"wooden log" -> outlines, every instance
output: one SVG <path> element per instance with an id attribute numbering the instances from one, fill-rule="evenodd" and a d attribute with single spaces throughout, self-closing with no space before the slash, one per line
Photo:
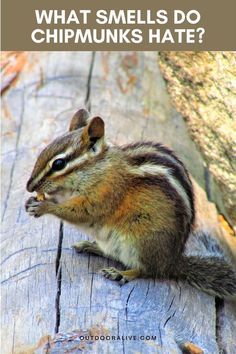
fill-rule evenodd
<path id="1" fill-rule="evenodd" d="M 236 340 L 235 339 L 236 317 L 236 303 L 235 301 L 231 301 L 225 302 L 219 301 L 217 305 L 217 334 L 219 347 L 223 353 L 234 353 L 235 349 Z"/>
<path id="2" fill-rule="evenodd" d="M 55 270 L 58 256 L 59 221 L 54 218 L 44 218 L 37 220 L 29 217 L 24 210 L 24 203 L 28 196 L 25 189 L 26 182 L 29 176 L 37 154 L 55 135 L 60 134 L 69 123 L 63 116 L 72 109 L 74 99 L 80 106 L 85 99 L 91 53 L 81 54 L 77 58 L 72 54 L 59 56 L 55 53 L 32 54 L 28 58 L 28 69 L 21 76 L 16 86 L 12 88 L 5 94 L 3 104 L 5 138 L 4 142 L 3 159 L 3 207 L 4 215 L 2 233 L 2 324 L 2 353 L 16 352 L 23 347 L 32 345 L 38 341 L 40 337 L 48 333 L 53 334 L 55 330 L 57 314 L 55 306 L 58 290 L 58 281 Z M 79 60 L 76 69 L 73 64 L 75 59 Z M 75 85 L 71 86 L 71 79 Z"/>
<path id="3" fill-rule="evenodd" d="M 200 184 L 204 185 L 204 171 L 201 157 L 188 136 L 186 127 L 182 119 L 171 106 L 156 61 L 156 53 L 95 53 L 68 52 L 64 53 L 28 53 L 28 67 L 19 77 L 15 87 L 5 93 L 4 104 L 12 114 L 17 133 L 8 138 L 5 150 L 8 154 L 13 151 L 13 161 L 6 167 L 6 177 L 12 175 L 11 185 L 7 180 L 3 182 L 10 193 L 4 195 L 6 208 L 4 217 L 2 250 L 3 272 L 2 292 L 3 296 L 2 353 L 47 353 L 59 354 L 69 350 L 74 354 L 80 349 L 87 353 L 128 353 L 132 352 L 151 353 L 181 353 L 185 342 L 195 344 L 206 353 L 219 353 L 216 335 L 217 315 L 214 298 L 183 284 L 166 281 L 138 280 L 122 286 L 105 279 L 99 274 L 99 270 L 112 262 L 102 258 L 75 254 L 70 245 L 81 239 L 87 239 L 89 235 L 84 235 L 68 224 L 60 225 L 58 220 L 47 216 L 41 219 L 32 219 L 24 211 L 24 202 L 28 196 L 25 191 L 25 184 L 38 153 L 51 139 L 67 131 L 72 113 L 85 104 L 96 114 L 103 116 L 106 122 L 108 137 L 119 144 L 141 139 L 160 140 L 176 149 L 187 164 Z M 218 331 L 223 337 L 220 348 L 227 348 L 227 337 L 232 341 L 235 315 L 229 315 L 223 303 L 220 314 L 227 319 L 227 327 L 219 327 Z M 207 251 L 198 239 L 192 239 L 188 246 L 188 252 L 198 252 L 203 254 Z M 95 340 L 96 335 L 100 338 L 115 335 L 115 339 Z M 83 336 L 90 336 L 90 340 L 82 341 Z M 21 91 L 23 100 L 16 98 Z M 22 112 L 21 125 L 18 112 Z M 23 107 L 16 102 L 23 102 Z"/>
<path id="4" fill-rule="evenodd" d="M 137 336 L 137 340 L 103 341 L 93 342 L 93 352 L 125 352 L 138 351 L 143 353 L 172 352 L 180 353 L 179 344 L 187 341 L 195 343 L 207 353 L 217 353 L 218 349 L 215 334 L 215 302 L 213 298 L 185 285 L 168 282 L 156 282 L 145 280 L 138 280 L 121 287 L 101 277 L 98 270 L 107 265 L 107 260 L 96 257 L 73 254 L 69 252 L 62 252 L 62 282 L 60 302 L 61 308 L 60 332 L 65 333 L 72 328 L 87 329 L 97 327 L 112 336 L 122 335 Z M 178 126 L 185 127 L 180 118 L 170 106 L 167 94 L 163 92 L 164 86 L 158 70 L 155 53 L 96 53 L 92 75 L 89 100 L 93 114 L 102 116 L 105 120 L 109 139 L 120 144 L 141 139 L 163 140 L 167 127 L 173 124 L 173 116 L 180 122 Z M 63 247 L 68 249 L 75 242 L 86 237 L 75 233 L 72 228 L 64 227 Z M 173 146 L 178 145 L 179 137 L 173 134 L 176 129 L 172 128 L 169 140 L 165 136 L 165 143 Z M 139 340 L 139 336 L 156 336 L 155 340 Z M 164 97 L 163 101 L 156 99 L 160 91 Z M 159 76 L 160 82 L 153 82 L 152 78 Z M 181 140 L 187 145 L 183 138 L 182 131 L 180 131 Z M 79 308 L 76 314 L 74 304 Z M 190 151 L 198 157 L 198 153 Z M 75 288 L 72 284 L 78 284 Z M 162 85 L 162 91 L 159 86 Z"/>

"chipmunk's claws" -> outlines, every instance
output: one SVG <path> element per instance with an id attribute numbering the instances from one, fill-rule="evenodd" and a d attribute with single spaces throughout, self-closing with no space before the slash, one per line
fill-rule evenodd
<path id="1" fill-rule="evenodd" d="M 116 281 L 118 281 L 120 285 L 123 285 L 128 282 L 128 279 L 117 269 L 112 267 L 110 268 L 105 268 L 101 270 L 101 272 L 105 278 Z"/>
<path id="2" fill-rule="evenodd" d="M 25 205 L 25 209 L 28 214 L 29 212 L 29 215 L 33 216 L 36 218 L 37 218 L 41 216 L 45 213 L 45 201 L 38 201 L 35 197 L 31 197 L 26 201 Z"/>
<path id="3" fill-rule="evenodd" d="M 79 253 L 85 253 L 92 254 L 98 256 L 104 256 L 104 255 L 103 251 L 99 248 L 96 242 L 96 241 L 91 242 L 89 241 L 80 241 L 72 246 L 78 254 Z"/>

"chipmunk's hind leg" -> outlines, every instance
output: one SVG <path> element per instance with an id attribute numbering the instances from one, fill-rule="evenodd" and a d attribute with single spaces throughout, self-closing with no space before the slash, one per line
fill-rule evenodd
<path id="1" fill-rule="evenodd" d="M 137 269 L 133 269 L 122 271 L 112 267 L 110 268 L 106 268 L 101 270 L 101 271 L 105 278 L 109 278 L 108 279 L 117 281 L 122 285 L 128 282 L 137 278 L 141 275 L 140 272 L 141 271 Z"/>
<path id="2" fill-rule="evenodd" d="M 103 251 L 99 248 L 98 244 L 94 241 L 95 242 L 86 241 L 82 241 L 77 243 L 72 246 L 76 251 L 78 253 L 88 253 L 104 257 L 106 257 L 106 256 Z"/>

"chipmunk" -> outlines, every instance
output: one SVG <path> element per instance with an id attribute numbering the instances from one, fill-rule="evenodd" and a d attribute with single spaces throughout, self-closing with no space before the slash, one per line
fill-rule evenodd
<path id="1" fill-rule="evenodd" d="M 35 217 L 50 214 L 87 230 L 95 238 L 94 242 L 84 241 L 73 245 L 77 252 L 86 252 L 116 260 L 125 265 L 126 271 L 110 267 L 102 270 L 103 275 L 107 278 L 118 281 L 123 284 L 139 277 L 181 280 L 213 295 L 223 297 L 236 295 L 236 273 L 223 259 L 214 257 L 203 258 L 196 256 L 186 257 L 185 252 L 185 244 L 193 229 L 195 214 L 192 184 L 185 166 L 172 150 L 159 143 L 147 142 L 140 142 L 122 146 L 112 146 L 106 142 L 104 131 L 104 121 L 99 117 L 89 118 L 89 113 L 82 108 L 72 118 L 68 132 L 56 139 L 41 152 L 26 187 L 29 192 L 37 192 L 40 198 L 30 197 L 26 203 L 26 211 Z"/>

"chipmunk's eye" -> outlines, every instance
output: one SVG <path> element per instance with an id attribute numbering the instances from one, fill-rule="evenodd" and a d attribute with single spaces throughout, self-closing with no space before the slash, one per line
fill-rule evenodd
<path id="1" fill-rule="evenodd" d="M 66 163 L 66 160 L 62 158 L 58 158 L 60 159 L 56 159 L 53 163 L 51 168 L 53 171 L 57 171 L 61 170 L 65 167 Z"/>

